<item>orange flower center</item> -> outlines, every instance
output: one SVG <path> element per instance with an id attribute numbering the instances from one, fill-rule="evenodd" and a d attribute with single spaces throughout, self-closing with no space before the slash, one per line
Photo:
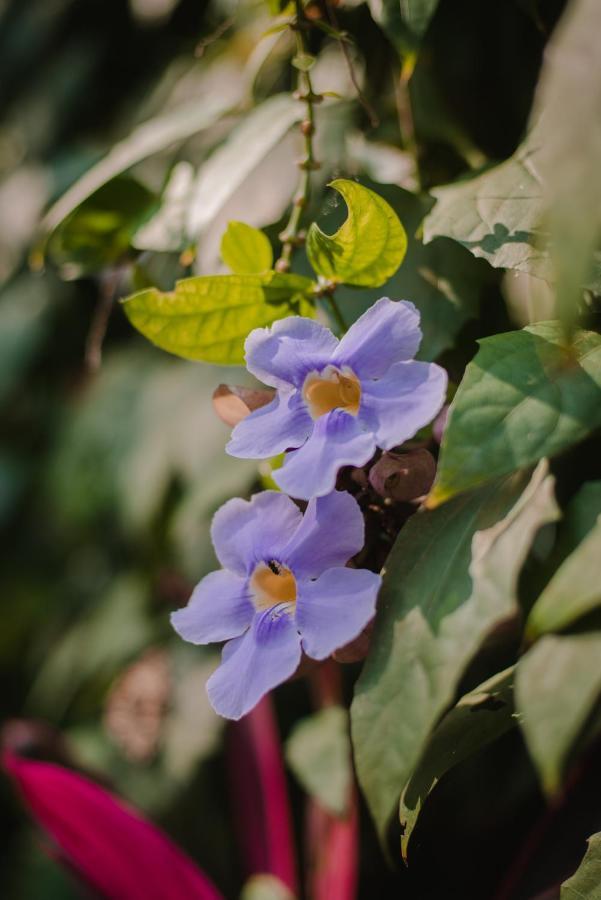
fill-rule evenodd
<path id="1" fill-rule="evenodd" d="M 311 373 L 306 377 L 302 392 L 312 417 L 316 419 L 337 408 L 342 409 L 354 416 L 358 415 L 361 399 L 361 386 L 358 378 L 349 369 L 344 373 L 332 366 L 328 366 L 321 374 Z"/>
<path id="2" fill-rule="evenodd" d="M 267 565 L 261 562 L 255 569 L 249 581 L 255 608 L 260 612 L 282 604 L 292 605 L 296 604 L 297 594 L 296 579 L 290 570 L 276 562 L 272 561 Z"/>

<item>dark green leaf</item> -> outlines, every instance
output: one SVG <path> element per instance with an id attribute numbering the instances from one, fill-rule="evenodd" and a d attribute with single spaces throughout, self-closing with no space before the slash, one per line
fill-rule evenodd
<path id="1" fill-rule="evenodd" d="M 269 325 L 279 319 L 292 314 L 312 315 L 314 307 L 305 298 L 313 283 L 303 276 L 270 272 L 263 275 L 235 275 L 201 276 L 178 281 L 174 291 L 163 293 L 153 288 L 132 295 L 124 301 L 124 309 L 130 321 L 142 334 L 159 347 L 184 358 L 228 365 L 241 364 L 244 360 L 244 341 L 252 329 Z"/>
<path id="2" fill-rule="evenodd" d="M 541 463 L 523 494 L 524 476 L 510 478 L 454 500 L 432 512 L 417 513 L 402 529 L 386 564 L 371 650 L 359 680 L 351 710 L 352 733 L 358 776 L 380 833 L 384 833 L 397 800 L 409 780 L 440 715 L 451 704 L 461 676 L 491 628 L 516 612 L 515 589 L 520 570 L 538 528 L 559 515 L 553 498 L 553 479 L 546 475 L 546 465 Z"/>
<path id="3" fill-rule="evenodd" d="M 330 184 L 345 200 L 348 212 L 347 219 L 334 235 L 326 235 L 316 223 L 312 224 L 307 235 L 307 256 L 314 270 L 326 279 L 356 286 L 378 287 L 394 274 L 402 262 L 407 248 L 407 238 L 403 227 L 394 211 L 386 201 L 373 191 L 355 182 L 339 178 Z"/>
<path id="4" fill-rule="evenodd" d="M 516 725 L 513 710 L 513 688 L 514 672 L 513 667 L 488 680 L 460 699 L 456 705 L 447 713 L 433 732 L 418 764 L 401 796 L 400 819 L 403 832 L 401 844 L 403 855 L 406 859 L 408 843 L 426 799 L 444 774 L 474 753 Z"/>
<path id="5" fill-rule="evenodd" d="M 584 858 L 575 874 L 561 886 L 560 900 L 601 900 L 601 833 L 594 835 L 588 839 L 588 846 Z"/>
<path id="6" fill-rule="evenodd" d="M 143 222 L 149 217 L 156 207 L 156 197 L 141 184 L 128 176 L 121 176 L 104 185 L 69 214 L 51 234 L 46 245 L 47 255 L 55 265 L 62 267 L 67 275 L 71 277 L 90 272 L 97 272 L 120 261 L 128 251 L 134 235 Z"/>
<path id="7" fill-rule="evenodd" d="M 526 626 L 527 639 L 533 639 L 542 633 L 562 630 L 601 604 L 601 583 L 598 577 L 601 554 L 601 518 L 590 532 L 560 566 L 532 608 Z"/>
<path id="8" fill-rule="evenodd" d="M 527 327 L 521 331 L 502 334 L 482 340 L 479 352 L 467 369 L 453 402 L 442 446 L 437 478 L 429 502 L 432 507 L 460 492 L 470 489 L 498 476 L 534 463 L 543 456 L 553 456 L 584 438 L 601 424 L 601 336 L 592 332 L 577 332 L 572 346 L 565 348 L 562 327 L 554 321 Z"/>
<path id="9" fill-rule="evenodd" d="M 516 676 L 516 706 L 528 748 L 538 771 L 545 791 L 552 794 L 560 787 L 565 763 L 572 746 L 601 694 L 601 632 L 593 632 L 558 636 L 548 635 L 540 639 L 519 661 Z"/>

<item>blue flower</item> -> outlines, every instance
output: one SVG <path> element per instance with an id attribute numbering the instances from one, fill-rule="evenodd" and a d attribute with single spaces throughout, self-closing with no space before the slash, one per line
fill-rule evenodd
<path id="1" fill-rule="evenodd" d="M 277 391 L 274 400 L 245 417 L 234 429 L 226 450 L 232 456 L 255 459 L 271 457 L 286 451 L 285 464 L 272 475 L 280 488 L 291 496 L 303 499 L 326 495 L 334 489 L 338 470 L 345 465 L 361 466 L 369 461 L 378 447 L 386 451 L 405 442 L 437 415 L 445 400 L 447 377 L 441 366 L 413 360 L 421 340 L 418 312 L 411 303 L 382 298 L 357 320 L 340 341 L 327 328 L 308 318 L 290 317 L 277 321 L 272 327 L 252 330 L 245 343 L 247 370 Z"/>
<path id="2" fill-rule="evenodd" d="M 226 640 L 221 663 L 206 684 L 210 702 L 220 715 L 237 720 L 255 706 L 262 696 L 295 673 L 303 653 L 320 661 L 355 638 L 373 617 L 381 578 L 369 570 L 346 568 L 344 564 L 364 546 L 364 523 L 358 504 L 350 494 L 338 491 L 310 502 L 304 516 L 290 498 L 272 490 L 255 495 L 250 502 L 235 498 L 220 508 L 213 519 L 211 536 L 222 569 L 205 576 L 195 588 L 187 607 L 172 614 L 171 623 L 182 638 L 197 645 Z"/>

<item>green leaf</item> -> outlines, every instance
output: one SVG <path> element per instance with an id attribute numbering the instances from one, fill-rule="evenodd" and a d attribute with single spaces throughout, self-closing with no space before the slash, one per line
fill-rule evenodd
<path id="1" fill-rule="evenodd" d="M 588 838 L 588 846 L 584 858 L 575 874 L 562 885 L 560 895 L 560 900 L 601 900 L 601 832 Z"/>
<path id="2" fill-rule="evenodd" d="M 387 560 L 370 653 L 356 688 L 351 711 L 352 736 L 358 776 L 380 833 L 384 833 L 397 801 L 412 775 L 438 719 L 453 700 L 461 675 L 493 627 L 516 612 L 516 583 L 523 562 L 538 528 L 559 515 L 553 497 L 553 479 L 546 475 L 546 465 L 541 463 L 523 493 L 524 475 L 500 480 L 477 492 L 454 499 L 437 510 L 418 513 L 404 525 Z"/>
<path id="3" fill-rule="evenodd" d="M 562 630 L 601 604 L 601 584 L 598 577 L 601 554 L 601 518 L 588 535 L 559 568 L 532 608 L 526 626 L 526 636 L 530 640 L 543 633 Z"/>
<path id="4" fill-rule="evenodd" d="M 47 241 L 46 254 L 54 264 L 64 269 L 67 276 L 72 277 L 91 272 L 96 272 L 121 260 L 129 249 L 134 235 L 143 222 L 149 217 L 156 207 L 156 196 L 130 176 L 120 176 L 100 188 L 90 197 L 85 200 L 57 226 Z"/>
<path id="5" fill-rule="evenodd" d="M 531 138 L 507 161 L 477 176 L 431 190 L 437 202 L 431 213 L 424 219 L 424 239 L 426 243 L 439 236 L 446 236 L 460 243 L 478 257 L 484 258 L 494 267 L 513 269 L 550 280 L 552 276 L 552 268 L 548 254 L 542 247 L 545 237 L 540 229 L 544 210 L 543 190 L 536 164 L 539 148 Z"/>
<path id="6" fill-rule="evenodd" d="M 230 365 L 242 364 L 244 360 L 244 341 L 252 329 L 268 325 L 290 314 L 313 315 L 314 306 L 305 298 L 313 283 L 303 276 L 271 272 L 263 275 L 231 275 L 201 276 L 178 281 L 174 291 L 164 293 L 155 288 L 144 290 L 128 297 L 124 302 L 124 309 L 131 323 L 146 337 L 160 348 L 187 359 Z"/>
<path id="7" fill-rule="evenodd" d="M 386 34 L 402 57 L 410 56 L 416 52 L 435 12 L 438 5 L 438 0 L 369 0 L 369 5 L 372 16 Z"/>
<path id="8" fill-rule="evenodd" d="M 461 492 L 482 484 L 488 480 L 534 463 L 542 457 L 557 454 L 589 435 L 601 422 L 601 335 L 591 332 L 580 331 L 575 335 L 573 345 L 565 348 L 562 328 L 558 322 L 547 322 L 530 326 L 520 331 L 502 334 L 482 340 L 478 354 L 468 367 L 451 406 L 449 421 L 442 444 L 437 478 L 428 503 L 432 507 Z"/>
<path id="9" fill-rule="evenodd" d="M 263 232 L 242 222 L 231 221 L 228 225 L 221 242 L 221 256 L 226 265 L 236 274 L 260 274 L 270 270 L 273 264 L 273 251 L 268 238 Z"/>
<path id="10" fill-rule="evenodd" d="M 566 635 L 548 635 L 540 639 L 519 661 L 516 676 L 516 706 L 527 745 L 546 792 L 552 794 L 560 787 L 565 764 L 572 746 L 585 724 L 601 693 L 601 631 Z"/>
<path id="11" fill-rule="evenodd" d="M 214 92 L 201 98 L 197 98 L 165 115 L 149 120 L 136 128 L 128 137 L 115 145 L 107 155 L 72 186 L 49 210 L 42 223 L 42 228 L 45 233 L 51 232 L 78 207 L 101 187 L 143 160 L 178 142 L 182 141 L 207 128 L 227 112 L 237 100 L 230 91 Z"/>
<path id="12" fill-rule="evenodd" d="M 394 274 L 403 261 L 407 247 L 407 238 L 404 229 L 394 211 L 386 201 L 373 191 L 353 181 L 338 179 L 329 184 L 345 199 L 348 211 L 347 219 L 334 235 L 326 235 L 315 222 L 308 229 L 306 250 L 309 261 L 316 272 L 329 280 L 357 286 L 378 287 Z"/>
<path id="13" fill-rule="evenodd" d="M 455 337 L 465 322 L 477 315 L 479 301 L 484 288 L 494 276 L 484 261 L 474 259 L 466 250 L 447 238 L 438 238 L 425 246 L 418 235 L 423 216 L 431 206 L 431 201 L 390 185 L 377 186 L 404 224 L 408 238 L 407 252 L 403 264 L 381 289 L 357 292 L 350 288 L 339 287 L 336 295 L 340 305 L 344 308 L 347 321 L 360 314 L 383 294 L 387 296 L 409 298 L 420 311 L 420 325 L 423 335 L 419 351 L 419 359 L 433 360 L 452 345 Z"/>
<path id="14" fill-rule="evenodd" d="M 332 706 L 318 712 L 296 724 L 286 743 L 285 752 L 287 762 L 307 793 L 314 797 L 323 808 L 338 816 L 343 816 L 347 811 L 352 782 L 352 774 L 350 744 L 348 736 L 348 716 L 344 707 Z"/>
<path id="15" fill-rule="evenodd" d="M 133 246 L 137 249 L 166 253 L 182 251 L 186 245 L 185 221 L 190 188 L 194 177 L 194 168 L 185 161 L 180 161 L 173 168 L 163 191 L 158 211 L 137 231 L 132 240 Z"/>
<path id="16" fill-rule="evenodd" d="M 597 0 L 577 0 L 571 3 L 557 26 L 545 51 L 544 63 L 539 82 L 532 119 L 535 124 L 540 148 L 537 164 L 544 185 L 545 205 L 549 212 L 548 221 L 551 233 L 551 252 L 557 284 L 557 313 L 568 322 L 575 320 L 582 295 L 581 285 L 594 280 L 594 268 L 601 275 L 601 267 L 595 257 L 601 235 L 601 180 L 598 175 L 601 156 L 601 58 L 597 39 L 601 29 L 601 6 Z"/>
<path id="17" fill-rule="evenodd" d="M 513 667 L 494 676 L 461 698 L 455 706 L 447 713 L 433 732 L 418 764 L 403 792 L 400 805 L 400 818 L 402 830 L 401 848 L 405 860 L 407 856 L 408 843 L 424 804 L 428 796 L 445 773 L 516 725 L 513 710 L 513 689 L 514 671 Z"/>
<path id="18" fill-rule="evenodd" d="M 556 569 L 573 552 L 595 526 L 601 514 L 601 481 L 593 481 L 583 484 L 567 506 L 560 528 L 557 541 L 553 549 L 552 559 Z"/>
<path id="19" fill-rule="evenodd" d="M 187 230 L 189 237 L 197 238 L 233 196 L 270 151 L 276 146 L 295 123 L 301 120 L 304 113 L 302 105 L 288 94 L 278 94 L 268 99 L 245 116 L 226 141 L 209 158 L 200 168 L 192 192 L 188 213 Z"/>

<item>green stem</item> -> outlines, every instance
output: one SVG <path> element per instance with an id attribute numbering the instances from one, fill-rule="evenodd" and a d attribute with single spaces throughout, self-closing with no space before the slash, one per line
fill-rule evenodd
<path id="1" fill-rule="evenodd" d="M 315 104 L 321 101 L 321 96 L 314 93 L 309 71 L 299 70 L 296 96 L 305 104 L 306 114 L 299 128 L 304 137 L 304 157 L 298 164 L 301 171 L 299 183 L 288 222 L 280 237 L 283 243 L 281 255 L 276 264 L 276 270 L 283 272 L 289 271 L 294 248 L 301 242 L 300 230 L 304 211 L 308 203 L 310 191 L 310 175 L 312 170 L 319 168 L 319 163 L 315 160 L 313 142 L 313 137 L 315 130 Z M 301 0 L 296 0 L 296 20 L 294 26 L 297 56 L 301 58 L 307 54 L 305 35 L 307 24 Z"/>
<path id="2" fill-rule="evenodd" d="M 347 326 L 340 309 L 332 293 L 328 293 L 327 296 L 333 316 L 340 330 L 340 336 L 343 336 L 347 330 Z"/>

